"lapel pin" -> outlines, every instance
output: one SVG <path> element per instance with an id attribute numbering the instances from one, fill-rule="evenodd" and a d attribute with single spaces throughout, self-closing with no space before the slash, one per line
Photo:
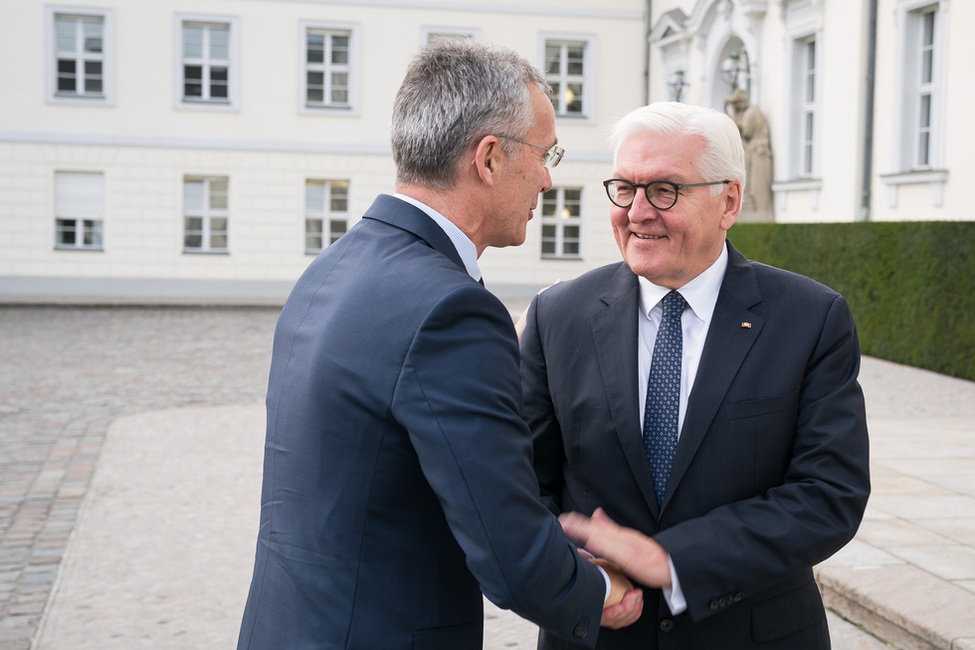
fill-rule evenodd
<path id="1" fill-rule="evenodd" d="M 741 328 L 747 329 L 751 329 L 753 325 L 749 322 L 745 321 L 741 323 Z"/>

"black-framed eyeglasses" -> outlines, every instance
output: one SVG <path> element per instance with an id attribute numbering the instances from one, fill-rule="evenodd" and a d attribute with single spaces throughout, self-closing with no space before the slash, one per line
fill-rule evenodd
<path id="1" fill-rule="evenodd" d="M 565 153 L 565 149 L 557 144 L 547 148 L 543 146 L 534 144 L 506 135 L 494 134 L 497 137 L 503 138 L 515 141 L 525 145 L 540 149 L 546 152 L 542 163 L 547 167 L 554 168 L 558 165 Z"/>
<path id="2" fill-rule="evenodd" d="M 668 210 L 674 207 L 679 197 L 679 190 L 686 188 L 731 183 L 729 180 L 684 184 L 663 180 L 654 181 L 644 184 L 633 183 L 624 179 L 615 178 L 607 180 L 603 183 L 610 201 L 615 205 L 621 208 L 629 208 L 635 199 L 637 188 L 643 188 L 648 202 L 658 210 Z"/>

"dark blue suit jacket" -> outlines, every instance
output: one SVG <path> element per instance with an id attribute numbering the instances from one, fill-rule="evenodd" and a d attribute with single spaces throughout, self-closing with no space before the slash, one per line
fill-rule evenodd
<path id="1" fill-rule="evenodd" d="M 637 348 L 638 280 L 624 263 L 607 266 L 546 290 L 533 303 L 522 339 L 522 368 L 526 418 L 533 430 L 536 468 L 546 502 L 553 510 L 589 513 L 601 505 L 618 522 L 655 537 L 671 555 L 688 603 L 688 612 L 673 618 L 658 590 L 647 590 L 643 617 L 633 627 L 601 633 L 597 647 L 627 649 L 779 648 L 797 650 L 829 647 L 824 608 L 811 569 L 850 540 L 859 525 L 869 492 L 868 445 L 863 398 L 858 382 L 859 350 L 852 313 L 841 295 L 807 278 L 746 260 L 729 244 L 729 259 L 687 409 L 662 510 L 658 506 L 641 439 Z M 577 647 L 543 635 L 541 648 Z"/>
<path id="2" fill-rule="evenodd" d="M 510 316 L 499 300 L 468 276 L 448 236 L 424 212 L 391 196 L 380 196 L 361 221 L 315 259 L 293 289 L 276 327 L 267 398 L 267 434 L 261 516 L 254 575 L 243 618 L 238 648 L 481 649 L 483 632 L 482 594 L 562 636 L 594 644 L 606 587 L 597 569 L 581 559 L 562 535 L 556 519 L 539 501 L 538 486 L 530 461 L 530 434 L 520 415 L 517 342 Z"/>

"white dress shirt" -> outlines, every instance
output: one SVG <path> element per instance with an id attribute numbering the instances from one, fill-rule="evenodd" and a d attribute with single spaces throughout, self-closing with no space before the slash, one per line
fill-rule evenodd
<path id="1" fill-rule="evenodd" d="M 727 247 L 723 246 L 719 257 L 709 268 L 678 290 L 689 306 L 682 315 L 683 341 L 679 401 L 678 440 L 684 422 L 689 394 L 694 382 L 717 299 L 728 261 Z M 651 283 L 643 277 L 639 277 L 641 310 L 638 316 L 638 387 L 640 399 L 640 422 L 642 431 L 649 374 L 656 336 L 662 317 L 662 299 L 671 290 Z M 686 610 L 686 602 L 673 563 L 668 555 L 672 582 L 671 587 L 662 591 L 671 613 L 676 615 Z"/>

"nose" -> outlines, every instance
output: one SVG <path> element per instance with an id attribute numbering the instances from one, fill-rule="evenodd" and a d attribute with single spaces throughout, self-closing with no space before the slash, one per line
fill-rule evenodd
<path id="1" fill-rule="evenodd" d="M 543 167 L 545 175 L 545 181 L 542 189 L 542 193 L 549 191 L 553 185 L 551 177 L 550 169 L 547 167 Z"/>
<path id="2" fill-rule="evenodd" d="M 634 199 L 628 210 L 627 214 L 630 221 L 635 223 L 659 217 L 659 212 L 649 201 L 644 191 L 636 190 Z"/>

